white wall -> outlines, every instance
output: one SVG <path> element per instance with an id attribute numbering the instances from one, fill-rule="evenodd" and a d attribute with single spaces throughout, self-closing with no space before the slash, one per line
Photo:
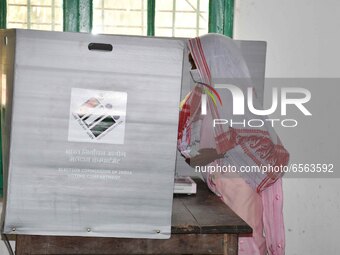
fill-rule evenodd
<path id="1" fill-rule="evenodd" d="M 268 54 L 267 77 L 340 77 L 340 73 L 338 61 L 340 54 L 338 46 L 340 37 L 339 31 L 340 23 L 340 2 L 336 0 L 324 0 L 322 1 L 312 0 L 236 0 L 234 29 L 236 39 L 251 39 L 266 40 L 268 43 Z"/>
<path id="2" fill-rule="evenodd" d="M 340 36 L 339 30 L 340 24 L 340 1 L 332 0 L 325 0 L 321 1 L 309 0 L 236 0 L 234 31 L 236 39 L 263 40 L 268 42 L 266 72 L 267 77 L 340 77 L 340 70 L 339 66 L 340 52 L 339 46 Z M 340 179 L 284 179 L 285 204 L 284 208 L 286 229 L 287 255 L 318 255 L 322 254 L 333 255 L 340 255 L 339 237 L 340 222 L 338 218 L 340 214 Z M 279 134 L 283 141 L 288 141 L 286 145 L 292 156 L 297 149 L 296 143 L 288 136 L 289 132 L 283 132 L 279 130 Z M 320 146 L 314 139 L 305 142 L 304 146 Z M 333 133 L 327 131 L 328 135 L 337 134 L 338 127 L 332 127 Z M 321 160 L 326 156 L 321 153 L 315 161 Z M 340 140 L 338 134 L 334 139 Z M 334 111 L 338 116 L 338 111 Z"/>

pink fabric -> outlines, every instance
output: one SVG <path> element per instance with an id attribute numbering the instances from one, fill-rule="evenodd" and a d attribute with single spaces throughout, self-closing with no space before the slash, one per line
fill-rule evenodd
<path id="1" fill-rule="evenodd" d="M 239 239 L 239 255 L 266 255 L 266 242 L 263 233 L 262 211 L 263 212 L 261 197 L 259 194 L 249 187 L 242 178 L 232 177 L 233 178 L 217 177 L 213 181 L 215 185 L 211 187 L 216 194 L 221 197 L 224 202 L 239 216 L 252 227 L 253 231 L 252 235 L 243 236 L 241 235 Z"/>
<path id="2" fill-rule="evenodd" d="M 268 253 L 270 255 L 285 255 L 285 235 L 283 215 L 283 201 L 282 180 L 280 179 L 260 193 L 255 192 L 243 179 L 236 176 L 229 176 L 229 179 L 224 175 L 207 175 L 207 183 L 210 189 L 217 195 L 237 214 L 252 227 L 253 231 L 252 235 L 241 235 L 239 239 L 239 255 L 264 255 Z M 211 164 L 221 164 L 220 159 Z"/>
<path id="3" fill-rule="evenodd" d="M 268 255 L 284 255 L 285 251 L 285 234 L 283 214 L 283 200 L 282 179 L 278 179 L 274 184 L 270 186 L 261 193 L 262 202 L 263 206 L 263 215 L 265 235 L 266 236 Z"/>

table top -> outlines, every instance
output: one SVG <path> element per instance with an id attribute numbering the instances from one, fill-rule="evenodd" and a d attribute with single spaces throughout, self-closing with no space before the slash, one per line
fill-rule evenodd
<path id="1" fill-rule="evenodd" d="M 235 213 L 218 197 L 214 193 L 210 191 L 206 184 L 200 178 L 193 178 L 197 185 L 197 194 L 189 195 L 175 195 L 173 202 L 172 223 L 171 234 L 237 234 L 252 233 L 252 228 Z"/>

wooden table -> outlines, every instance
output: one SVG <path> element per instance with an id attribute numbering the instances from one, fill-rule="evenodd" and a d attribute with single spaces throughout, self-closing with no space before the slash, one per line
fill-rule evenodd
<path id="1" fill-rule="evenodd" d="M 143 239 L 111 238 L 75 237 L 17 235 L 16 254 L 21 255 L 62 254 L 75 255 L 84 254 L 88 255 L 129 254 L 215 254 L 236 255 L 238 252 L 238 234 L 252 233 L 252 229 L 218 198 L 211 192 L 201 180 L 195 179 L 198 186 L 198 191 L 196 195 L 176 195 L 174 198 L 172 220 L 172 234 L 169 240 Z"/>

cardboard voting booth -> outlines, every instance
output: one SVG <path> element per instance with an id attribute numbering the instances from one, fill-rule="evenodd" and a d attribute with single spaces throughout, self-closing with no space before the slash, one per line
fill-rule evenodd
<path id="1" fill-rule="evenodd" d="M 2 135 L 5 188 L 4 192 L 3 231 L 8 234 L 24 234 L 148 238 L 164 239 L 170 237 L 174 173 L 176 161 L 176 148 L 179 105 L 181 89 L 184 49 L 186 44 L 184 40 L 123 36 L 98 35 L 20 30 L 1 30 L 1 37 Z"/>

